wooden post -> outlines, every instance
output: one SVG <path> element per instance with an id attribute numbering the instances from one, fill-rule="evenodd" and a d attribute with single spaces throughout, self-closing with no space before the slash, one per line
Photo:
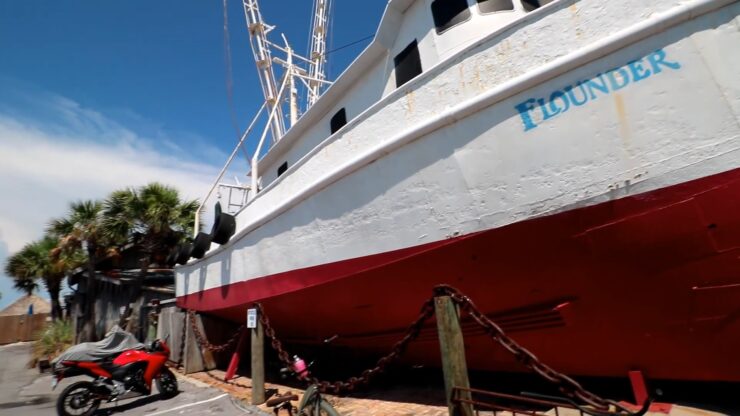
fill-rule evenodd
<path id="1" fill-rule="evenodd" d="M 251 329 L 251 365 L 252 387 L 252 405 L 258 405 L 265 403 L 265 385 L 264 362 L 264 329 L 258 316 L 256 327 Z"/>
<path id="2" fill-rule="evenodd" d="M 186 315 L 185 320 L 185 326 L 183 329 L 186 333 L 186 340 L 185 344 L 183 365 L 185 374 L 189 374 L 215 368 L 215 361 L 211 352 L 199 345 L 192 329 L 191 316 Z M 201 334 L 206 334 L 202 320 L 201 315 L 194 315 L 194 324 L 198 329 Z M 178 328 L 182 321 L 181 315 L 179 313 L 173 318 L 173 322 Z M 178 331 L 174 331 L 175 334 L 182 334 Z"/>
<path id="3" fill-rule="evenodd" d="M 217 367 L 215 357 L 211 351 L 204 347 L 200 347 L 202 361 L 203 365 L 203 369 L 202 371 L 215 369 Z M 203 320 L 208 318 L 202 315 L 196 315 L 196 325 L 199 330 L 201 334 L 206 334 L 205 327 Z"/>
<path id="4" fill-rule="evenodd" d="M 469 388 L 469 384 L 463 338 L 456 306 L 449 296 L 436 296 L 435 301 L 435 308 L 438 331 L 444 376 L 446 397 L 450 416 L 474 416 L 473 405 L 469 403 L 453 403 L 453 387 Z M 471 400 L 470 392 L 460 391 L 456 397 Z"/>

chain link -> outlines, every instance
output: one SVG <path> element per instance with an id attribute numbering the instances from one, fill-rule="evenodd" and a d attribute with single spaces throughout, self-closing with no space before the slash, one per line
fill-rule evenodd
<path id="1" fill-rule="evenodd" d="M 505 334 L 499 326 L 478 309 L 471 299 L 452 286 L 440 285 L 435 288 L 435 296 L 447 296 L 484 329 L 485 333 L 510 353 L 526 367 L 557 386 L 561 393 L 573 400 L 578 400 L 594 408 L 596 411 L 587 411 L 588 414 L 627 416 L 635 414 L 617 402 L 599 397 L 582 387 L 578 382 L 543 363 L 532 353 Z M 320 392 L 337 394 L 347 391 L 352 391 L 359 385 L 366 385 L 375 376 L 385 371 L 386 367 L 400 357 L 406 350 L 409 343 L 417 338 L 424 324 L 435 314 L 434 297 L 424 301 L 419 315 L 416 320 L 409 325 L 403 338 L 396 343 L 388 354 L 378 359 L 374 367 L 362 371 L 359 377 L 350 377 L 343 381 L 326 382 L 311 376 L 308 381 L 318 386 Z M 279 358 L 286 367 L 292 368 L 293 364 L 289 353 L 285 350 L 261 304 L 254 304 L 258 311 L 260 321 L 273 349 L 277 352 Z M 229 349 L 238 341 L 240 335 L 246 328 L 246 324 L 242 325 L 226 343 L 221 345 L 211 345 L 197 328 L 194 311 L 187 311 L 192 328 L 199 345 L 212 351 L 219 352 Z"/>
<path id="2" fill-rule="evenodd" d="M 344 381 L 338 381 L 332 382 L 322 381 L 314 377 L 309 377 L 310 382 L 317 385 L 322 393 L 329 393 L 338 394 L 345 391 L 352 391 L 359 385 L 366 385 L 375 376 L 385 371 L 386 367 L 402 355 L 411 341 L 417 338 L 425 322 L 434 315 L 434 310 L 433 299 L 428 299 L 423 305 L 419 316 L 408 328 L 404 337 L 395 344 L 390 353 L 378 359 L 374 367 L 363 371 L 359 377 L 351 377 Z M 288 353 L 283 347 L 282 343 L 277 337 L 274 329 L 271 325 L 269 319 L 260 304 L 256 304 L 261 322 L 264 328 L 265 335 L 270 338 L 272 347 L 277 352 L 280 359 L 288 368 L 292 368 L 293 364 Z"/>
<path id="3" fill-rule="evenodd" d="M 555 370 L 539 360 L 535 355 L 506 335 L 500 327 L 478 309 L 471 299 L 455 288 L 448 285 L 440 285 L 435 288 L 435 295 L 447 295 L 463 310 L 475 320 L 485 331 L 489 335 L 509 352 L 526 367 L 550 382 L 556 384 L 560 392 L 572 399 L 581 401 L 594 408 L 603 414 L 628 415 L 633 413 L 628 409 L 614 401 L 602 398 L 588 391 L 573 379 Z M 618 408 L 619 412 L 609 412 L 613 408 Z"/>
<path id="4" fill-rule="evenodd" d="M 176 368 L 183 368 L 183 362 L 185 354 L 186 338 L 187 326 L 188 314 L 183 312 L 183 317 L 182 330 L 180 348 L 178 359 L 176 364 Z"/>
<path id="5" fill-rule="evenodd" d="M 200 331 L 197 325 L 196 316 L 194 311 L 188 309 L 187 314 L 190 319 L 190 325 L 197 342 L 201 347 L 213 352 L 223 352 L 228 350 L 235 346 L 241 335 L 247 328 L 246 323 L 240 326 L 226 343 L 219 345 L 215 345 L 208 342 L 205 336 Z"/>

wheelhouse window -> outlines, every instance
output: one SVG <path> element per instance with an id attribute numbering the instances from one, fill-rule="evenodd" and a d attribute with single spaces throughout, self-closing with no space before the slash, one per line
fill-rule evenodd
<path id="1" fill-rule="evenodd" d="M 287 171 L 288 167 L 288 162 L 286 161 L 278 167 L 277 171 L 277 175 L 278 177 L 280 176 Z"/>
<path id="2" fill-rule="evenodd" d="M 525 11 L 529 12 L 534 10 L 549 3 L 554 0 L 522 0 L 522 4 L 523 6 Z"/>
<path id="3" fill-rule="evenodd" d="M 331 135 L 337 131 L 347 124 L 347 121 L 345 108 L 341 108 L 338 112 L 334 114 L 330 120 L 330 125 Z"/>
<path id="4" fill-rule="evenodd" d="M 513 11 L 514 7 L 513 0 L 477 0 L 478 7 L 481 13 L 490 13 L 504 11 Z M 538 0 L 532 0 L 536 2 Z"/>
<path id="5" fill-rule="evenodd" d="M 434 0 L 431 5 L 432 14 L 437 34 L 441 33 L 452 27 L 470 19 L 471 14 L 468 5 L 467 0 Z"/>
<path id="6" fill-rule="evenodd" d="M 412 79 L 422 73 L 422 68 L 417 41 L 416 39 L 403 50 L 399 54 L 395 56 L 394 60 L 396 79 L 396 86 L 399 87 Z"/>

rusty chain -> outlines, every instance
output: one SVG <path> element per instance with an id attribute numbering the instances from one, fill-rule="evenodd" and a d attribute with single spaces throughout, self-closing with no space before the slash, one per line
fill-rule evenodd
<path id="1" fill-rule="evenodd" d="M 322 393 L 338 394 L 344 391 L 352 391 L 359 385 L 366 385 L 375 376 L 385 371 L 386 367 L 402 355 L 410 342 L 417 338 L 425 322 L 435 314 L 434 298 L 438 296 L 447 296 L 485 330 L 485 333 L 502 346 L 526 367 L 557 386 L 561 393 L 571 399 L 580 401 L 595 409 L 591 411 L 578 407 L 589 414 L 598 415 L 627 416 L 636 414 L 617 402 L 602 398 L 587 390 L 574 380 L 543 363 L 532 353 L 511 338 L 494 322 L 478 309 L 471 299 L 452 286 L 440 285 L 435 288 L 435 295 L 424 302 L 419 315 L 416 320 L 409 325 L 403 338 L 396 343 L 388 354 L 378 359 L 374 367 L 361 372 L 360 377 L 350 377 L 344 381 L 326 382 L 312 376 L 307 381 L 318 386 Z M 293 364 L 289 353 L 285 350 L 261 304 L 255 303 L 265 334 L 270 340 L 271 346 L 277 353 L 279 358 L 288 368 L 292 368 Z M 242 325 L 226 343 L 221 345 L 211 345 L 200 332 L 196 325 L 194 311 L 187 311 L 192 329 L 200 346 L 216 352 L 224 351 L 234 345 L 243 331 L 247 328 L 246 324 Z"/>
<path id="2" fill-rule="evenodd" d="M 188 309 L 187 313 L 190 318 L 190 325 L 193 332 L 198 343 L 201 347 L 213 352 L 223 352 L 232 348 L 238 341 L 242 333 L 246 330 L 247 326 L 246 323 L 240 326 L 226 343 L 219 345 L 215 345 L 208 342 L 204 334 L 201 333 L 197 325 L 195 312 Z"/>
<path id="3" fill-rule="evenodd" d="M 182 333 L 181 336 L 180 349 L 178 359 L 176 364 L 176 368 L 180 368 L 183 367 L 183 362 L 185 354 L 186 334 L 188 315 L 189 314 L 185 313 L 183 315 Z"/>
<path id="4" fill-rule="evenodd" d="M 509 352 L 521 363 L 526 367 L 557 386 L 560 392 L 572 399 L 581 401 L 594 408 L 597 412 L 588 412 L 592 414 L 629 415 L 634 413 L 615 401 L 602 398 L 588 391 L 573 379 L 555 370 L 542 362 L 532 353 L 507 336 L 500 327 L 478 309 L 471 299 L 452 286 L 446 285 L 440 285 L 435 288 L 435 296 L 445 295 L 450 297 L 456 304 L 476 321 L 485 331 L 489 335 Z M 617 412 L 609 411 L 612 407 L 617 408 Z"/>
<path id="5" fill-rule="evenodd" d="M 419 316 L 407 329 L 405 336 L 394 345 L 391 352 L 377 360 L 375 367 L 363 371 L 359 377 L 351 377 L 344 381 L 338 381 L 332 382 L 322 381 L 312 376 L 308 379 L 311 383 L 316 384 L 322 393 L 331 393 L 338 394 L 344 391 L 353 391 L 359 384 L 366 385 L 375 376 L 385 371 L 386 367 L 402 355 L 410 342 L 418 337 L 424 323 L 433 316 L 434 312 L 433 299 L 428 299 L 423 305 Z M 270 338 L 272 347 L 277 352 L 280 359 L 288 368 L 292 368 L 293 364 L 288 353 L 283 347 L 281 342 L 276 336 L 274 328 L 270 324 L 269 319 L 260 304 L 256 304 L 261 322 L 263 326 L 265 335 Z"/>

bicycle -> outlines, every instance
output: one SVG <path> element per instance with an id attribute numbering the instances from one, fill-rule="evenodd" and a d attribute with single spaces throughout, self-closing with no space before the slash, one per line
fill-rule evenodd
<path id="1" fill-rule="evenodd" d="M 297 408 L 293 406 L 292 402 L 298 400 L 298 396 L 289 392 L 283 395 L 271 398 L 266 403 L 267 406 L 272 408 L 276 416 L 280 410 L 287 410 L 290 415 L 295 414 L 301 416 L 341 416 L 327 400 L 322 397 L 319 386 L 315 383 L 311 383 L 306 390 Z M 294 356 L 294 362 L 290 369 L 287 367 L 279 370 L 284 378 L 290 375 L 296 376 L 299 380 L 311 381 L 309 369 L 314 363 L 306 365 L 304 361 L 297 356 Z"/>

